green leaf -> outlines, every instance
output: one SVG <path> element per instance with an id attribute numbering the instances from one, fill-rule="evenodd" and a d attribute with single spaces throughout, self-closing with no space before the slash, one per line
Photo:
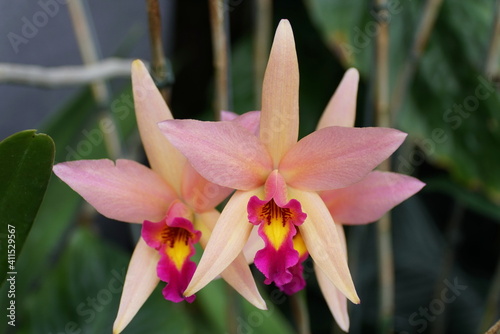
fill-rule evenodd
<path id="1" fill-rule="evenodd" d="M 49 333 L 111 333 L 113 323 L 117 313 L 129 259 L 129 255 L 125 252 L 110 245 L 85 228 L 77 228 L 71 234 L 65 251 L 57 265 L 45 275 L 43 285 L 34 293 L 27 296 L 22 305 L 30 321 L 23 321 L 19 323 L 16 333 L 44 334 Z M 193 323 L 185 314 L 183 304 L 175 304 L 164 300 L 160 290 L 161 283 L 122 333 L 159 333 L 168 332 L 184 334 L 192 333 Z M 50 299 L 50 307 L 45 306 Z"/>
<path id="2" fill-rule="evenodd" d="M 0 229 L 0 280 L 3 284 L 7 272 L 17 272 L 16 260 L 30 231 L 45 193 L 50 176 L 54 159 L 54 143 L 50 137 L 44 134 L 37 134 L 35 130 L 25 130 L 11 136 L 0 142 L 0 158 L 2 162 L 0 166 Z"/>
<path id="3" fill-rule="evenodd" d="M 27 273 L 33 272 L 37 274 L 24 274 L 16 277 L 16 299 L 24 300 L 39 289 L 47 272 L 58 262 L 68 240 L 69 233 L 74 227 L 78 211 L 83 199 L 57 177 L 51 177 L 46 194 L 37 216 L 31 232 L 26 241 L 23 252 L 18 259 L 18 272 Z M 98 108 L 93 100 L 92 95 L 89 89 L 84 89 L 77 96 L 61 109 L 51 116 L 40 129 L 52 137 L 56 146 L 55 163 L 69 160 L 82 159 L 95 159 L 107 157 L 105 145 L 98 135 Z M 128 138 L 136 127 L 132 96 L 129 87 L 112 99 L 110 106 L 110 110 L 117 122 L 118 132 L 123 135 L 122 140 Z M 7 307 L 8 298 L 0 298 L 0 308 Z M 9 327 L 4 321 L 0 326 L 0 332 L 4 332 Z M 0 295 L 6 296 L 5 285 L 0 291 Z M 19 309 L 17 315 L 21 318 L 26 317 Z"/>
<path id="4" fill-rule="evenodd" d="M 373 43 L 369 38 L 365 38 L 364 33 L 360 28 L 367 11 L 361 10 L 364 8 L 368 9 L 369 0 L 353 0 L 349 1 L 335 0 L 310 0 L 306 2 L 309 7 L 309 11 L 313 19 L 319 27 L 327 44 L 330 48 L 338 57 L 346 67 L 351 66 L 359 67 L 359 56 L 363 54 L 364 49 L 369 52 L 368 46 Z"/>
<path id="5" fill-rule="evenodd" d="M 494 16 L 493 3 L 486 1 L 474 2 L 452 0 L 443 2 L 439 14 L 419 62 L 398 116 L 398 127 L 410 134 L 408 141 L 413 140 L 426 154 L 413 153 L 395 167 L 409 172 L 418 167 L 426 160 L 440 168 L 446 168 L 454 179 L 463 186 L 479 191 L 495 203 L 500 203 L 500 156 L 496 153 L 500 144 L 500 92 L 483 73 Z M 356 0 L 348 2 L 339 0 L 308 0 L 309 13 L 323 35 L 325 43 L 344 61 L 345 66 L 355 66 L 360 70 L 362 77 L 367 78 L 373 73 L 373 50 L 377 35 L 377 14 L 369 0 Z M 394 93 L 399 75 L 412 58 L 411 47 L 425 9 L 424 2 L 402 1 L 388 2 L 390 83 Z"/>
<path id="6" fill-rule="evenodd" d="M 465 188 L 445 177 L 433 177 L 425 180 L 426 186 L 424 189 L 425 192 L 430 192 L 434 191 L 446 194 L 458 201 L 467 204 L 469 208 L 489 217 L 493 220 L 500 223 L 500 207 L 491 202 L 481 194 Z"/>

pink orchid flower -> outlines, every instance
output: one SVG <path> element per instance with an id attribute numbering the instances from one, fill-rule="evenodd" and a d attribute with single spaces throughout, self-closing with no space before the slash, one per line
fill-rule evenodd
<path id="1" fill-rule="evenodd" d="M 202 246 L 206 245 L 212 229 L 221 214 L 213 208 L 229 195 L 232 190 L 209 182 L 194 170 L 183 156 L 167 141 L 158 128 L 157 123 L 173 117 L 143 63 L 137 60 L 132 64 L 132 84 L 138 127 L 151 169 L 134 161 L 121 159 L 114 162 L 108 159 L 75 161 L 60 163 L 54 166 L 54 173 L 85 199 L 99 212 L 109 218 L 126 222 L 142 224 L 142 237 L 137 244 L 129 265 L 117 317 L 114 324 L 114 333 L 120 333 L 132 319 L 160 281 L 168 282 L 162 293 L 166 299 L 176 302 L 184 300 L 192 302 L 195 296 L 185 297 L 183 293 L 197 266 L 189 259 L 195 253 L 194 244 L 199 241 Z M 245 258 L 241 253 L 221 276 L 241 294 L 258 308 L 266 309 L 266 305 L 258 291 Z M 252 115 L 236 118 L 231 122 L 243 127 L 252 127 Z"/>
<path id="2" fill-rule="evenodd" d="M 347 255 L 347 249 L 344 231 L 342 225 L 356 225 L 365 224 L 377 221 L 388 211 L 419 191 L 425 184 L 415 178 L 405 175 L 389 172 L 373 171 L 360 181 L 344 188 L 319 192 L 321 197 L 327 206 L 333 219 L 345 252 Z M 357 89 L 360 74 L 354 69 L 349 69 L 342 80 L 327 106 L 318 124 L 318 129 L 333 126 L 353 127 L 355 122 Z M 349 318 L 347 310 L 347 299 L 325 275 L 322 270 L 315 270 L 320 288 L 335 319 L 341 329 L 348 333 L 349 327 Z"/>
<path id="3" fill-rule="evenodd" d="M 259 137 L 236 124 L 229 122 L 203 122 L 192 120 L 170 120 L 158 124 L 169 141 L 184 154 L 198 172 L 208 180 L 219 185 L 237 189 L 226 205 L 216 225 L 195 273 L 184 294 L 188 296 L 194 294 L 227 267 L 241 251 L 249 237 L 253 226 L 258 225 L 258 232 L 264 241 L 264 248 L 258 251 L 255 257 L 255 265 L 266 277 L 265 283 L 273 282 L 286 293 L 292 293 L 301 289 L 305 284 L 302 274 L 302 262 L 308 253 L 326 279 L 354 303 L 360 303 L 347 264 L 344 242 L 327 207 L 318 192 L 347 187 L 360 181 L 400 146 L 407 135 L 397 130 L 384 128 L 325 127 L 298 141 L 298 112 L 299 72 L 292 29 L 288 21 L 282 20 L 277 29 L 265 75 L 263 87 Z"/>

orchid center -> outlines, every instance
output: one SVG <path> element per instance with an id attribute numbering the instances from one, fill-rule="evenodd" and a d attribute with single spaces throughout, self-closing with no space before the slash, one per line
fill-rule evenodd
<path id="1" fill-rule="evenodd" d="M 283 243 L 289 233 L 296 234 L 291 230 L 296 228 L 289 221 L 292 214 L 289 208 L 281 208 L 272 200 L 262 207 L 260 214 L 260 219 L 263 223 L 262 229 L 264 234 L 268 237 L 269 241 L 277 251 Z"/>
<path id="2" fill-rule="evenodd" d="M 180 271 L 183 265 L 186 260 L 190 255 L 191 251 L 191 247 L 192 241 L 196 236 L 188 230 L 184 228 L 178 227 L 170 227 L 165 225 L 161 233 L 161 237 L 164 245 L 163 249 L 166 255 L 172 260 L 176 267 Z"/>
<path id="3" fill-rule="evenodd" d="M 255 258 L 254 262 L 256 266 L 266 277 L 264 283 L 269 284 L 273 281 L 284 293 L 299 291 L 296 289 L 289 289 L 290 284 L 296 285 L 293 282 L 297 281 L 296 276 L 299 275 L 302 283 L 302 271 L 296 270 L 303 260 L 302 256 L 307 252 L 301 238 L 295 241 L 295 237 L 298 233 L 297 227 L 301 225 L 305 220 L 307 216 L 302 210 L 300 202 L 293 198 L 285 203 L 286 195 L 286 188 L 278 186 L 274 188 L 272 185 L 276 179 L 280 182 L 278 173 L 274 173 L 274 180 L 272 175 L 266 184 L 266 199 L 262 200 L 255 196 L 251 197 L 247 207 L 249 222 L 258 226 L 258 233 L 265 243 L 265 247 L 257 252 Z M 301 288 L 306 284 L 304 283 Z"/>

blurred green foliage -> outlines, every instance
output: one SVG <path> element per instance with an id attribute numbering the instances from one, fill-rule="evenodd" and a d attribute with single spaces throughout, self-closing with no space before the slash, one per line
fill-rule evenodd
<path id="1" fill-rule="evenodd" d="M 453 178 L 469 189 L 479 191 L 495 203 L 500 204 L 500 154 L 494 154 L 500 146 L 500 95 L 496 86 L 484 72 L 493 23 L 494 3 L 489 1 L 476 2 L 448 0 L 443 2 L 433 30 L 418 62 L 416 71 L 405 94 L 403 106 L 392 111 L 398 113 L 397 125 L 410 134 L 410 139 L 425 152 L 425 156 L 430 162 L 450 171 Z M 336 52 L 345 65 L 357 67 L 366 79 L 373 74 L 373 48 L 379 32 L 377 24 L 380 13 L 367 0 L 339 1 L 309 0 L 308 4 L 313 18 L 330 48 Z M 395 0 L 388 2 L 387 17 L 389 28 L 389 48 L 390 78 L 393 94 L 398 92 L 399 77 L 406 67 L 416 56 L 412 44 L 418 31 L 419 23 L 425 11 L 425 2 Z M 404 173 L 411 173 L 424 162 L 424 156 L 413 153 L 396 161 L 396 169 Z"/>

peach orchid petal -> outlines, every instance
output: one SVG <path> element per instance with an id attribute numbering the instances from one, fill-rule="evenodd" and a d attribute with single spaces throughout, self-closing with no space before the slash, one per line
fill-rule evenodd
<path id="1" fill-rule="evenodd" d="M 317 193 L 298 190 L 289 187 L 289 196 L 296 199 L 301 203 L 303 210 L 307 215 L 305 222 L 298 227 L 306 245 L 308 251 L 313 260 L 331 282 L 349 299 L 354 303 L 359 303 L 359 298 L 356 292 L 348 267 L 344 250 L 334 222 L 326 206 Z"/>
<path id="2" fill-rule="evenodd" d="M 290 23 L 286 20 L 281 20 L 276 31 L 269 59 L 264 77 L 262 95 L 262 107 L 260 125 L 260 136 L 261 140 L 266 146 L 271 155 L 275 169 L 285 153 L 296 143 L 298 138 L 299 114 L 299 75 L 298 64 L 293 33 Z"/>
<path id="3" fill-rule="evenodd" d="M 317 280 L 323 295 L 332 314 L 335 320 L 339 326 L 344 332 L 348 332 L 349 328 L 349 317 L 347 309 L 347 299 L 335 286 L 326 276 L 321 269 L 318 268 L 316 264 L 314 266 Z"/>
<path id="4" fill-rule="evenodd" d="M 158 90 L 145 66 L 139 59 L 132 63 L 132 83 L 137 122 L 142 142 L 151 168 L 164 178 L 163 179 L 170 183 L 177 193 L 180 194 L 181 181 L 181 175 L 186 158 L 168 142 L 158 128 L 157 124 L 158 122 L 173 118 L 171 113 L 162 96 Z"/>
<path id="5" fill-rule="evenodd" d="M 232 121 L 238 124 L 246 129 L 252 133 L 257 134 L 259 129 L 260 117 L 260 111 L 250 111 L 243 114 L 239 115 L 235 113 L 227 111 L 221 111 L 221 121 Z"/>
<path id="6" fill-rule="evenodd" d="M 422 189 L 425 184 L 417 179 L 406 175 L 389 172 L 373 171 L 367 175 L 364 179 L 359 182 L 344 188 L 321 192 L 321 196 L 328 208 L 334 220 L 338 223 L 350 225 L 364 224 L 376 221 L 395 206 L 399 204 Z"/>
<path id="7" fill-rule="evenodd" d="M 60 163 L 54 166 L 53 170 L 56 175 L 78 193 L 99 212 L 108 218 L 131 223 L 141 223 L 145 220 L 159 221 L 164 217 L 170 204 L 175 198 L 175 193 L 163 179 L 150 169 L 134 161 L 121 159 L 117 160 L 116 164 L 106 158 L 99 160 L 83 160 Z"/>
<path id="8" fill-rule="evenodd" d="M 329 102 L 319 121 L 317 128 L 318 129 L 330 126 L 336 126 L 353 127 L 355 123 L 356 109 L 356 103 L 359 79 L 359 72 L 354 68 L 350 68 L 345 74 L 343 78 Z"/>
<path id="9" fill-rule="evenodd" d="M 256 307 L 263 310 L 267 309 L 266 304 L 258 290 L 247 262 L 241 253 L 221 274 L 222 278 L 236 290 L 241 295 Z M 204 228 L 204 234 L 208 234 L 207 231 L 212 231 L 220 215 L 217 210 L 212 210 L 205 213 L 195 215 L 195 220 L 206 226 L 206 231 Z M 203 248 L 205 247 L 209 237 L 204 235 L 200 242 Z"/>
<path id="10" fill-rule="evenodd" d="M 220 216 L 220 212 L 214 209 L 201 213 L 194 213 L 194 227 L 201 232 L 200 244 L 204 249 L 207 244 L 213 229 L 216 223 Z"/>
<path id="11" fill-rule="evenodd" d="M 239 125 L 232 122 L 205 122 L 193 120 L 170 120 L 159 123 L 160 128 L 169 141 L 187 157 L 194 168 L 204 177 L 211 182 L 227 187 L 243 190 L 255 188 L 263 184 L 267 176 L 271 171 L 271 160 L 268 153 L 256 136 L 244 129 Z"/>
<path id="12" fill-rule="evenodd" d="M 240 115 L 234 112 L 222 110 L 221 113 L 221 121 L 231 121 L 235 119 Z"/>
<path id="13" fill-rule="evenodd" d="M 232 263 L 242 250 L 244 245 L 248 239 L 252 226 L 248 221 L 246 206 L 250 198 L 255 195 L 261 195 L 263 192 L 261 188 L 253 191 L 236 191 L 228 202 L 212 232 L 197 269 L 190 283 L 185 292 L 186 296 L 194 294 L 220 274 Z"/>
<path id="14" fill-rule="evenodd" d="M 283 158 L 278 168 L 288 184 L 299 189 L 314 191 L 328 190 L 345 187 L 359 181 L 378 165 L 392 154 L 401 144 L 407 135 L 399 130 L 384 128 L 352 128 L 335 126 L 321 129 L 301 139 Z"/>
<path id="15" fill-rule="evenodd" d="M 315 263 L 315 271 L 318 282 L 323 295 L 328 305 L 331 312 L 339 326 L 343 331 L 348 332 L 349 328 L 349 318 L 347 306 L 347 299 L 326 276 L 321 269 L 320 270 Z M 347 253 L 347 248 L 343 226 L 339 224 L 335 224 L 339 238 L 341 242 L 346 255 Z"/>
<path id="16" fill-rule="evenodd" d="M 255 256 L 258 250 L 264 248 L 265 244 L 261 237 L 259 236 L 258 231 L 258 226 L 254 226 L 251 231 L 250 236 L 248 240 L 243 249 L 243 251 L 245 258 L 249 264 L 253 263 L 254 261 Z"/>
<path id="17" fill-rule="evenodd" d="M 220 203 L 227 197 L 229 196 L 233 189 L 220 186 L 210 182 L 204 178 L 187 162 L 184 167 L 184 171 L 182 179 L 182 184 L 181 189 L 183 198 L 189 206 L 193 208 L 195 212 L 203 212 L 212 209 Z"/>
<path id="18" fill-rule="evenodd" d="M 160 258 L 158 252 L 154 249 L 146 245 L 144 240 L 140 238 L 130 261 L 126 276 L 117 316 L 113 325 L 113 333 L 118 334 L 127 326 L 151 294 L 160 281 L 157 275 L 157 264 Z"/>

